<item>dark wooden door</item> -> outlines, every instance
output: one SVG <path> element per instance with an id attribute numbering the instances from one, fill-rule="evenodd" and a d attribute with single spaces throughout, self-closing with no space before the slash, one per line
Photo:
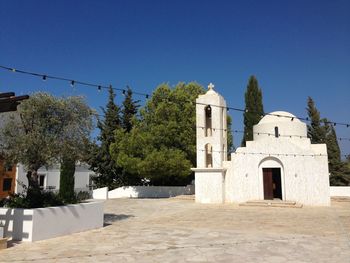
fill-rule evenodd
<path id="1" fill-rule="evenodd" d="M 273 184 L 272 173 L 272 169 L 270 168 L 263 168 L 263 175 L 264 193 L 264 199 L 267 200 L 272 200 L 274 196 L 273 195 Z"/>

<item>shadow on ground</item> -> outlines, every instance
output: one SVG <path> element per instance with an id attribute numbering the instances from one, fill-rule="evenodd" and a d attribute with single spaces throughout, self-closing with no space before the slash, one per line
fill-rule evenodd
<path id="1" fill-rule="evenodd" d="M 106 226 L 110 225 L 114 222 L 123 220 L 134 217 L 133 215 L 119 214 L 105 213 L 104 216 L 104 226 Z"/>

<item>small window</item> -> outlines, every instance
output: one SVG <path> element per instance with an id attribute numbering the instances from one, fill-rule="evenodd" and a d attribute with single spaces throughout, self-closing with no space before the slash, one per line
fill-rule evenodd
<path id="1" fill-rule="evenodd" d="M 39 175 L 39 186 L 42 190 L 44 188 L 45 176 L 46 175 Z"/>
<path id="2" fill-rule="evenodd" d="M 275 130 L 275 137 L 278 138 L 279 136 L 279 131 L 277 125 L 274 130 Z"/>
<path id="3" fill-rule="evenodd" d="M 10 172 L 14 169 L 12 169 L 12 165 L 7 164 L 5 167 L 5 172 Z"/>
<path id="4" fill-rule="evenodd" d="M 3 189 L 1 189 L 5 192 L 6 191 L 11 191 L 12 179 L 13 178 L 4 178 L 3 181 Z"/>

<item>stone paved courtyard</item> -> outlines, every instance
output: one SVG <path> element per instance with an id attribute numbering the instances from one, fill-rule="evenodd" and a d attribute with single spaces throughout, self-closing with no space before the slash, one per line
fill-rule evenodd
<path id="1" fill-rule="evenodd" d="M 350 262 L 350 202 L 332 201 L 332 207 L 326 208 L 305 207 L 301 209 L 295 208 L 276 208 L 242 207 L 233 204 L 215 205 L 196 204 L 191 200 L 167 199 L 118 199 L 106 201 L 105 206 L 105 224 L 104 228 L 33 243 L 14 243 L 11 248 L 0 251 L 0 262 L 185 262 L 344 262 Z"/>

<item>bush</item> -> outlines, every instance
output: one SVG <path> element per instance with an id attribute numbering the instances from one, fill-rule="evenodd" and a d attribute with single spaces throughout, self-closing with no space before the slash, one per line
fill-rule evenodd
<path id="1" fill-rule="evenodd" d="M 40 191 L 27 191 L 27 193 L 15 194 L 10 195 L 9 197 L 3 200 L 3 205 L 4 207 L 15 208 L 28 208 L 26 209 L 35 208 L 39 208 L 55 206 L 60 206 L 64 205 L 64 202 L 59 198 L 58 194 L 51 192 L 46 192 L 42 191 L 38 190 Z"/>
<path id="2" fill-rule="evenodd" d="M 90 192 L 85 191 L 81 191 L 75 194 L 75 198 L 76 202 L 80 202 L 91 198 L 92 197 Z"/>

